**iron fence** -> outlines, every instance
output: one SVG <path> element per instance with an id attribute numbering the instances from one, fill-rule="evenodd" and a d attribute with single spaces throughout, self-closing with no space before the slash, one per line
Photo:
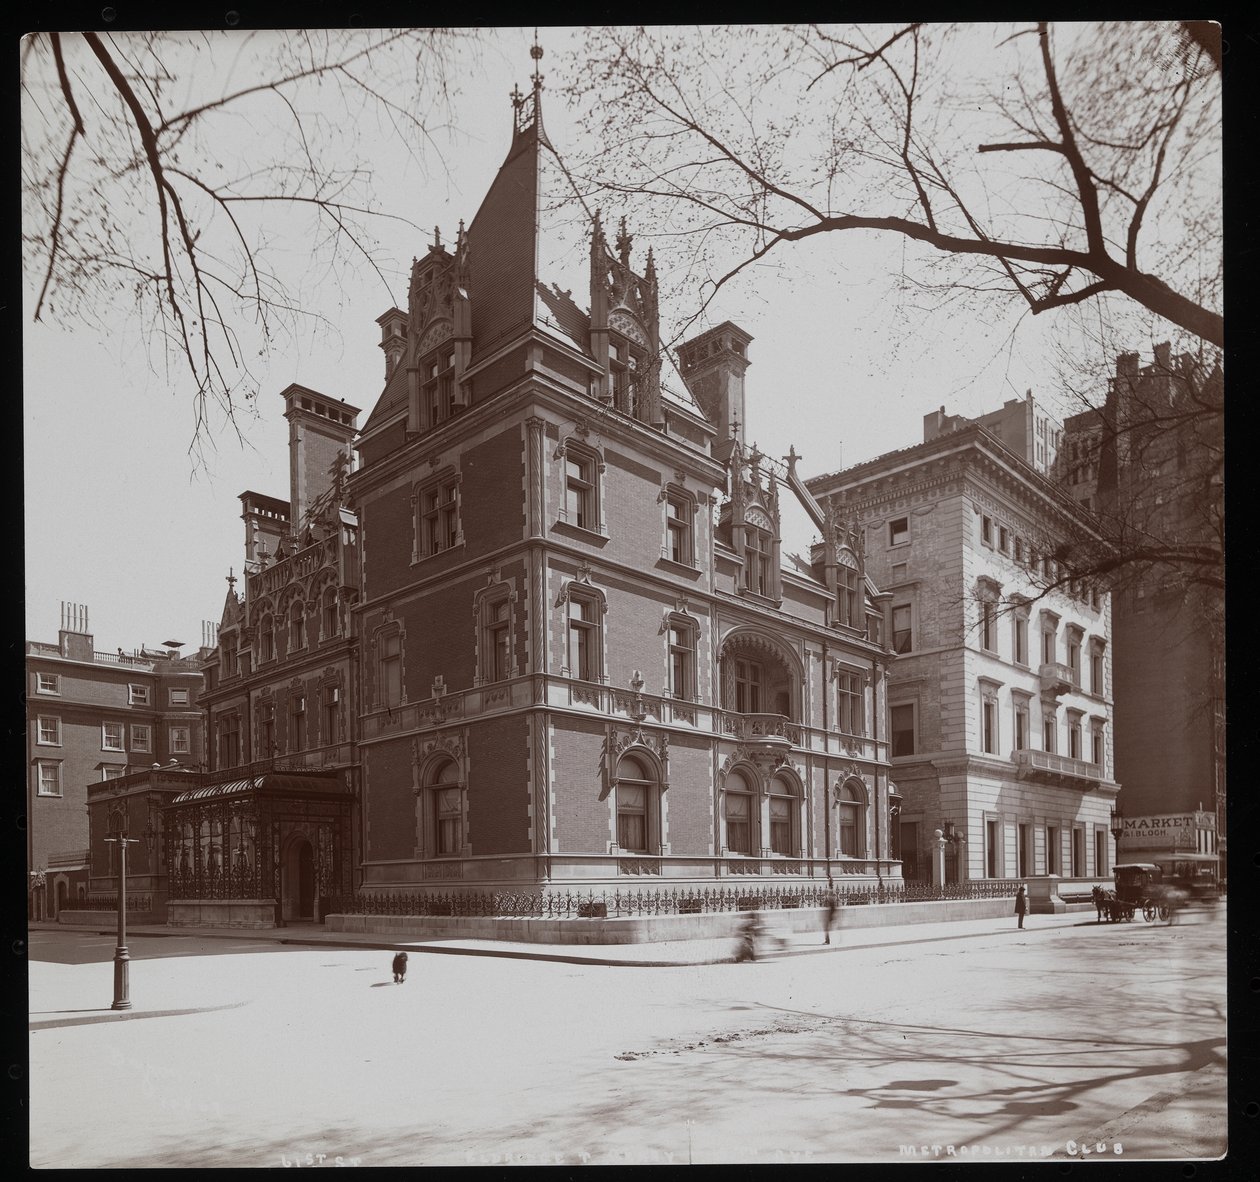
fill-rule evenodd
<path id="1" fill-rule="evenodd" d="M 567 891 L 360 892 L 328 897 L 325 914 L 422 917 L 443 916 L 562 919 L 631 917 L 824 907 L 830 889 L 824 884 L 775 886 L 746 883 L 736 887 Z M 933 886 L 925 884 L 878 885 L 840 884 L 833 889 L 840 906 L 874 905 L 909 902 L 1014 897 L 1017 882 L 974 881 Z"/>
<path id="2" fill-rule="evenodd" d="M 118 896 L 106 894 L 91 894 L 74 900 L 68 900 L 62 909 L 80 911 L 103 911 L 118 912 Z M 126 902 L 128 911 L 148 911 L 152 909 L 152 896 L 128 894 Z"/>

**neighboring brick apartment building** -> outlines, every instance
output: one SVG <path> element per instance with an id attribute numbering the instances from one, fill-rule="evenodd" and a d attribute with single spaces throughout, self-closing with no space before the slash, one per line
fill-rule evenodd
<path id="1" fill-rule="evenodd" d="M 347 481 L 360 528 L 361 596 L 353 610 L 360 649 L 364 890 L 419 891 L 470 887 L 739 885 L 750 893 L 846 872 L 865 882 L 900 877 L 890 849 L 882 603 L 865 574 L 860 546 L 846 524 L 825 516 L 792 473 L 738 443 L 750 335 L 725 322 L 680 348 L 681 379 L 661 351 L 652 255 L 635 271 L 624 221 L 611 249 L 596 214 L 581 247 L 580 274 L 563 273 L 545 196 L 564 181 L 544 130 L 537 78 L 531 94 L 516 95 L 512 147 L 475 216 L 449 250 L 438 241 L 414 264 L 407 306 L 379 317 L 388 380 L 358 440 L 361 466 Z M 824 541 L 798 564 L 781 554 L 780 497 L 800 497 Z"/>
<path id="2" fill-rule="evenodd" d="M 1200 548 L 1219 559 L 1223 546 L 1223 375 L 1219 366 L 1207 367 L 1188 354 L 1173 355 L 1170 343 L 1161 343 L 1145 365 L 1136 352 L 1118 355 L 1103 405 L 1067 419 L 1059 475 L 1065 490 L 1097 512 L 1124 554 L 1167 553 L 1174 561 L 1135 561 L 1118 571 L 1112 635 L 1116 774 L 1123 786 L 1122 803 L 1127 836 L 1121 838 L 1121 855 L 1146 860 L 1165 849 L 1143 838 L 1140 827 L 1179 835 L 1180 849 L 1207 855 L 1225 851 L 1224 594 L 1211 580 L 1223 574 L 1223 563 L 1198 562 Z"/>
<path id="3" fill-rule="evenodd" d="M 26 642 L 26 679 L 28 770 L 27 859 L 32 878 L 31 916 L 54 917 L 61 908 L 87 892 L 89 878 L 87 792 L 89 783 L 116 779 L 156 763 L 198 764 L 205 758 L 200 700 L 202 685 L 201 654 L 181 659 L 174 648 L 165 652 L 105 653 L 95 651 L 86 606 L 62 603 L 58 643 Z"/>
<path id="4" fill-rule="evenodd" d="M 890 598 L 891 644 L 897 655 L 889 686 L 893 774 L 901 794 L 899 846 L 907 879 L 927 880 L 938 829 L 946 839 L 946 879 L 1106 876 L 1112 864 L 1110 817 L 1117 790 L 1111 757 L 1110 608 L 1108 595 L 1086 585 L 1039 595 L 1039 581 L 1053 571 L 1055 537 L 1088 527 L 1087 515 L 1033 467 L 1036 460 L 1012 450 L 981 426 L 942 414 L 925 419 L 925 442 L 807 482 L 813 494 L 856 516 L 865 528 L 867 572 Z"/>
<path id="5" fill-rule="evenodd" d="M 288 501 L 249 490 L 240 496 L 246 538 L 241 580 L 230 574 L 215 659 L 207 667 L 206 705 L 210 738 L 207 775 L 165 805 L 171 919 L 176 922 L 268 926 L 278 921 L 321 920 L 331 897 L 352 890 L 357 856 L 353 826 L 357 773 L 357 647 L 351 612 L 360 577 L 356 516 L 344 506 L 345 476 L 350 467 L 359 408 L 296 384 L 281 391 L 289 424 L 290 494 Z"/>

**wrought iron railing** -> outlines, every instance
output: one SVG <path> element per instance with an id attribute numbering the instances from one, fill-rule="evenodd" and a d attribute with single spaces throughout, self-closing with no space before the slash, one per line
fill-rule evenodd
<path id="1" fill-rule="evenodd" d="M 62 910 L 118 912 L 118 896 L 106 894 L 91 894 L 81 898 L 69 900 L 63 905 Z M 152 909 L 152 896 L 128 894 L 126 902 L 128 911 L 148 911 Z"/>
<path id="2" fill-rule="evenodd" d="M 593 891 L 447 892 L 359 892 L 352 895 L 332 895 L 325 913 L 418 917 L 451 916 L 564 919 L 712 913 L 760 909 L 786 909 L 824 906 L 829 892 L 826 884 L 771 885 L 749 882 L 735 887 L 638 889 Z M 908 902 L 1014 897 L 1016 880 L 950 883 L 942 887 L 922 884 L 876 885 L 841 884 L 834 889 L 840 905 L 873 905 Z"/>

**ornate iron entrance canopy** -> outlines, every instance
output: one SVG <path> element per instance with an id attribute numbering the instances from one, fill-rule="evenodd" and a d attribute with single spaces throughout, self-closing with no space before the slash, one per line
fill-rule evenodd
<path id="1" fill-rule="evenodd" d="M 351 815 L 353 795 L 338 774 L 291 772 L 276 772 L 187 789 L 174 798 L 163 810 L 171 900 L 227 899 L 280 902 L 282 854 L 287 842 L 299 833 L 312 843 L 316 889 L 321 898 L 347 892 L 351 886 Z"/>

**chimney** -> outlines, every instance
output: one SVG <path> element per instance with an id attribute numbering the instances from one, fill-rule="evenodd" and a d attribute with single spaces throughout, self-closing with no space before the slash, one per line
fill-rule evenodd
<path id="1" fill-rule="evenodd" d="M 1154 350 L 1155 363 L 1161 373 L 1167 373 L 1171 372 L 1171 342 L 1167 341 L 1155 345 Z"/>
<path id="2" fill-rule="evenodd" d="M 407 341 L 407 315 L 395 307 L 392 307 L 375 320 L 381 327 L 382 336 L 379 344 L 386 356 L 386 381 L 390 377 L 398 363 L 405 356 Z"/>
<path id="3" fill-rule="evenodd" d="M 290 425 L 290 492 L 289 517 L 290 531 L 295 537 L 303 530 L 307 513 L 316 500 L 329 491 L 333 483 L 334 462 L 343 454 L 347 469 L 353 461 L 352 441 L 356 433 L 358 408 L 310 389 L 294 384 L 281 391 L 286 403 L 285 416 Z"/>
<path id="4" fill-rule="evenodd" d="M 64 658 L 82 661 L 92 661 L 94 654 L 94 639 L 89 630 L 88 607 L 85 605 L 61 601 L 61 626 L 59 632 L 59 650 Z"/>
<path id="5" fill-rule="evenodd" d="M 714 457 L 724 463 L 729 459 L 736 430 L 746 426 L 744 375 L 748 367 L 747 346 L 754 338 L 729 320 L 680 345 L 677 352 L 681 373 L 691 393 L 716 432 L 713 450 Z"/>
<path id="6" fill-rule="evenodd" d="M 1139 353 L 1133 352 L 1118 355 L 1116 361 L 1116 374 L 1117 378 L 1126 377 L 1136 377 L 1139 372 Z"/>

